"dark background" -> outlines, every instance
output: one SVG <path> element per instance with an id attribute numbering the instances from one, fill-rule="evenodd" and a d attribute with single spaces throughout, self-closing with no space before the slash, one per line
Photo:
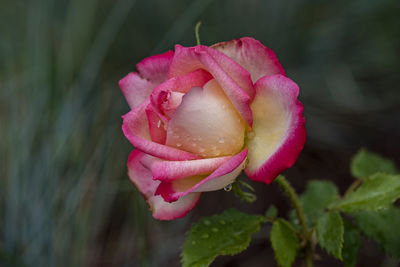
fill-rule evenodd
<path id="1" fill-rule="evenodd" d="M 28 1 L 0 0 L 0 266 L 179 266 L 179 255 L 185 233 L 193 222 L 205 215 L 212 215 L 232 206 L 244 211 L 263 213 L 271 203 L 278 207 L 280 216 L 286 216 L 290 206 L 276 185 L 250 183 L 256 187 L 258 199 L 254 204 L 242 203 L 229 192 L 220 191 L 203 194 L 198 206 L 185 218 L 170 222 L 161 222 L 153 219 L 144 200 L 127 178 L 125 164 L 132 147 L 122 134 L 120 116 L 126 113 L 129 109 L 117 85 L 118 80 L 135 69 L 135 64 L 145 57 L 171 49 L 177 43 L 188 46 L 195 45 L 194 24 L 202 19 L 200 34 L 202 43 L 208 45 L 245 36 L 254 37 L 274 50 L 287 73 L 301 87 L 300 98 L 304 105 L 308 137 L 306 145 L 295 166 L 285 173 L 298 192 L 304 191 L 307 179 L 328 179 L 338 184 L 342 192 L 352 181 L 349 172 L 349 159 L 362 146 L 395 160 L 398 166 L 400 154 L 400 2 L 387 0 L 374 1 L 280 0 L 176 0 L 172 1 L 126 0 L 46 0 Z M 271 247 L 268 241 L 268 225 L 255 237 L 248 251 L 233 257 L 219 257 L 212 266 L 275 266 Z M 395 261 L 385 256 L 374 242 L 364 239 L 358 266 L 398 266 Z M 315 266 L 344 266 L 321 252 L 321 259 Z"/>

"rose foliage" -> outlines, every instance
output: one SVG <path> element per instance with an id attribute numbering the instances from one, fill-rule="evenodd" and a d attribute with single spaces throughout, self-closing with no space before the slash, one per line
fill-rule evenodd
<path id="1" fill-rule="evenodd" d="M 154 218 L 162 220 L 171 220 L 185 216 L 197 203 L 202 192 L 217 190 L 221 189 L 232 183 L 243 169 L 250 179 L 270 184 L 279 173 L 293 165 L 304 145 L 306 135 L 304 125 L 303 106 L 297 99 L 299 92 L 298 85 L 288 78 L 273 51 L 252 38 L 245 37 L 227 42 L 218 43 L 210 47 L 200 45 L 192 47 L 175 46 L 175 50 L 149 57 L 137 64 L 137 72 L 132 72 L 119 81 L 119 85 L 131 109 L 123 118 L 122 128 L 125 135 L 135 148 L 128 160 L 128 173 L 131 180 L 146 199 L 151 208 Z"/>

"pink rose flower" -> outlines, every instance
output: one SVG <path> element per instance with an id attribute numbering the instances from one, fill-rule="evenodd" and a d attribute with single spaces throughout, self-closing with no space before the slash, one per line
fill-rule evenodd
<path id="1" fill-rule="evenodd" d="M 147 58 L 137 64 L 137 72 L 130 73 L 118 83 L 131 109 L 123 118 L 122 128 L 125 135 L 136 149 L 131 154 L 127 163 L 129 177 L 146 199 L 151 208 L 154 218 L 162 220 L 171 220 L 185 216 L 197 203 L 202 192 L 222 189 L 233 182 L 243 169 L 249 178 L 255 181 L 271 183 L 278 174 L 293 165 L 304 145 L 306 135 L 304 125 L 303 106 L 297 99 L 299 88 L 293 81 L 287 78 L 273 51 L 252 38 L 245 37 L 227 42 L 218 43 L 210 47 L 202 46 L 189 47 L 175 46 L 175 52 L 171 51 Z"/>

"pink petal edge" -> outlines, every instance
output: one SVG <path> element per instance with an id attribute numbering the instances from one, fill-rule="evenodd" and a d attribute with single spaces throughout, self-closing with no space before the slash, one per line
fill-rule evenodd
<path id="1" fill-rule="evenodd" d="M 153 142 L 150 136 L 148 121 L 145 112 L 146 107 L 150 104 L 150 100 L 148 99 L 140 105 L 123 116 L 123 120 L 122 129 L 127 139 L 138 149 L 148 154 L 165 159 L 172 160 L 186 160 L 199 159 L 200 157 L 196 155 L 177 149 Z"/>
<path id="2" fill-rule="evenodd" d="M 246 158 L 248 153 L 248 149 L 246 149 L 231 158 L 223 164 L 207 177 L 198 182 L 194 184 L 188 189 L 184 191 L 176 191 L 174 188 L 174 184 L 176 187 L 176 183 L 184 182 L 185 178 L 169 182 L 161 182 L 154 195 L 161 195 L 165 201 L 169 202 L 173 202 L 178 200 L 182 197 L 187 195 L 193 192 L 198 192 L 213 191 L 221 189 L 230 184 L 234 181 L 243 169 L 246 162 Z"/>
<path id="3" fill-rule="evenodd" d="M 141 162 L 152 171 L 153 175 L 153 179 L 168 182 L 196 175 L 207 174 L 211 173 L 223 164 L 232 158 L 231 156 L 225 156 L 227 157 L 222 157 L 202 159 L 195 160 L 175 161 L 154 160 Z"/>
<path id="4" fill-rule="evenodd" d="M 270 49 L 264 46 L 261 42 L 250 37 L 244 37 L 239 39 L 235 39 L 230 41 L 218 43 L 212 46 L 211 47 L 225 54 L 245 68 L 250 74 L 254 83 L 261 77 L 266 76 L 277 74 L 285 75 L 285 71 L 279 62 L 274 52 Z"/>
<path id="5" fill-rule="evenodd" d="M 132 72 L 127 75 L 119 81 L 119 86 L 127 102 L 131 109 L 135 108 L 137 106 L 148 98 L 152 92 L 155 87 L 166 80 L 168 72 L 174 53 L 173 51 L 167 51 L 165 53 L 149 57 L 137 64 L 138 73 Z"/>
<path id="6" fill-rule="evenodd" d="M 180 218 L 186 216 L 188 212 L 196 206 L 199 200 L 201 193 L 191 193 L 173 203 L 169 203 L 164 201 L 161 196 L 155 196 L 154 193 L 160 182 L 152 179 L 151 171 L 141 164 L 142 159 L 150 156 L 138 150 L 134 150 L 130 155 L 127 163 L 129 179 L 133 182 L 140 192 L 145 198 L 150 207 L 154 218 L 160 220 L 171 220 Z"/>
<path id="7" fill-rule="evenodd" d="M 255 133 L 255 137 L 249 140 L 249 162 L 244 171 L 251 180 L 270 183 L 284 170 L 292 166 L 295 162 L 304 146 L 306 138 L 305 124 L 305 120 L 303 116 L 303 106 L 297 99 L 299 91 L 298 85 L 288 78 L 278 74 L 279 75 L 267 76 L 259 79 L 255 85 L 257 92 L 256 97 L 252 105 L 254 120 L 253 128 Z M 269 140 L 264 140 L 263 135 L 271 133 Z M 281 128 L 282 135 L 280 139 L 278 132 Z M 278 118 L 280 116 L 286 118 L 286 121 Z M 271 122 L 271 125 L 262 125 L 267 122 Z M 267 145 L 272 142 L 271 147 Z M 265 155 L 261 155 L 264 150 Z M 277 139 L 274 144 L 274 138 Z"/>

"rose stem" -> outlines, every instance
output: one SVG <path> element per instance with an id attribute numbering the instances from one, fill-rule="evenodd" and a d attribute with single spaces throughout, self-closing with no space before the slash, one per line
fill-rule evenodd
<path id="1" fill-rule="evenodd" d="M 288 181 L 284 176 L 280 175 L 275 180 L 282 189 L 286 194 L 290 200 L 293 206 L 294 207 L 302 229 L 302 237 L 306 244 L 305 248 L 306 264 L 307 267 L 311 267 L 313 266 L 311 237 L 310 232 L 307 225 L 303 209 L 300 203 L 299 198 L 295 191 Z"/>

